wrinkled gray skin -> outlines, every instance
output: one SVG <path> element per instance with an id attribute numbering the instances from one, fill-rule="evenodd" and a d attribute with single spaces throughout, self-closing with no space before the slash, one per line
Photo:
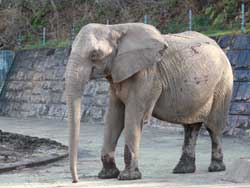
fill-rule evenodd
<path id="1" fill-rule="evenodd" d="M 220 171 L 225 170 L 221 145 L 221 139 L 222 131 L 226 124 L 227 115 L 233 86 L 233 77 L 230 64 L 222 49 L 211 39 L 196 32 L 187 32 L 171 35 L 163 35 L 152 26 L 139 23 L 128 23 L 130 24 L 111 25 L 89 24 L 81 29 L 74 42 L 66 71 L 66 85 L 68 112 L 68 123 L 70 130 L 70 166 L 73 182 L 78 182 L 77 167 L 77 147 L 79 139 L 81 97 L 87 81 L 99 77 L 106 77 L 110 83 L 109 108 L 106 114 L 104 140 L 101 156 L 103 167 L 98 176 L 102 178 L 116 178 L 123 180 L 141 179 L 141 174 L 138 167 L 139 149 L 142 128 L 149 120 L 152 115 L 161 120 L 169 122 L 183 124 L 185 131 L 185 135 L 182 155 L 179 162 L 172 172 L 177 173 L 190 173 L 195 171 L 195 147 L 198 134 L 202 123 L 207 129 L 211 137 L 212 145 L 211 163 L 208 171 Z M 116 144 L 122 131 L 124 131 L 125 139 L 124 155 L 125 169 L 120 172 L 116 166 L 114 156 Z"/>

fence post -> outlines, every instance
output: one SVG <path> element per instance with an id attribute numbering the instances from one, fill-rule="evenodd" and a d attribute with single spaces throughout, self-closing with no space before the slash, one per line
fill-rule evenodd
<path id="1" fill-rule="evenodd" d="M 47 28 L 43 27 L 42 40 L 42 45 L 45 46 L 46 40 L 46 29 Z"/>
<path id="2" fill-rule="evenodd" d="M 189 8 L 189 31 L 192 31 L 192 10 L 193 9 Z"/>
<path id="3" fill-rule="evenodd" d="M 106 20 L 106 25 L 109 25 L 109 19 Z"/>
<path id="4" fill-rule="evenodd" d="M 22 37 L 21 32 L 19 32 L 18 37 L 18 48 L 21 49 L 22 47 Z"/>
<path id="5" fill-rule="evenodd" d="M 242 0 L 241 11 L 242 17 L 241 28 L 241 32 L 245 33 L 244 32 L 245 30 L 244 25 L 245 19 L 245 14 L 244 16 L 245 12 L 244 8 L 245 10 L 244 0 Z"/>
<path id="6" fill-rule="evenodd" d="M 148 24 L 148 16 L 146 15 L 144 15 L 144 24 Z"/>
<path id="7" fill-rule="evenodd" d="M 71 27 L 71 32 L 70 36 L 71 44 L 72 45 L 75 38 L 75 27 L 73 23 Z"/>

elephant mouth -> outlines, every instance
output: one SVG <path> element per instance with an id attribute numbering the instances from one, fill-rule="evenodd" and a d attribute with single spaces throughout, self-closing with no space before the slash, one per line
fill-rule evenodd
<path id="1" fill-rule="evenodd" d="M 99 79 L 100 79 L 106 76 L 103 69 L 95 67 L 93 67 L 91 72 L 90 79 L 90 80 Z"/>
<path id="2" fill-rule="evenodd" d="M 111 68 L 112 64 L 111 66 L 112 62 L 111 61 L 107 61 L 103 64 L 105 65 L 101 67 L 93 66 L 92 69 L 90 77 L 90 80 L 97 79 L 105 78 L 106 77 L 111 75 Z"/>

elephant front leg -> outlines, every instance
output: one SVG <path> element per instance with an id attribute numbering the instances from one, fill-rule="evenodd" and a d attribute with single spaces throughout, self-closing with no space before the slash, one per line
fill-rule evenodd
<path id="1" fill-rule="evenodd" d="M 119 174 L 118 179 L 121 180 L 130 180 L 141 179 L 142 175 L 138 168 L 139 148 L 141 136 L 142 127 L 143 121 L 143 116 L 141 112 L 136 111 L 136 107 L 131 109 L 129 105 L 127 108 L 126 106 L 125 119 L 125 130 L 124 128 L 125 134 L 124 132 L 125 138 L 124 157 L 125 169 Z"/>
<path id="2" fill-rule="evenodd" d="M 184 126 L 184 132 L 185 136 L 184 141 L 182 155 L 179 162 L 176 166 L 173 171 L 173 173 L 191 173 L 195 172 L 196 168 L 195 163 L 195 148 L 197 139 L 202 123 L 195 123 L 197 124 L 185 125 Z"/>
<path id="3" fill-rule="evenodd" d="M 105 122 L 104 135 L 104 141 L 101 154 L 101 160 L 103 164 L 103 169 L 99 172 L 98 177 L 102 179 L 104 179 L 117 178 L 120 172 L 116 166 L 115 161 L 114 154 L 118 139 L 123 129 L 124 125 L 124 105 L 113 95 L 111 90 L 110 99 L 109 109 L 108 111 Z"/>

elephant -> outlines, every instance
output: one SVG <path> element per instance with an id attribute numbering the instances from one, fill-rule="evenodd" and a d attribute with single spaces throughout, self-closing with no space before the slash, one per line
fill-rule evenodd
<path id="1" fill-rule="evenodd" d="M 192 173 L 196 171 L 195 158 L 195 148 L 198 135 L 202 125 L 208 130 L 212 144 L 211 161 L 208 171 L 212 172 L 225 170 L 225 165 L 223 161 L 222 142 L 222 136 L 223 130 L 227 123 L 227 119 L 233 87 L 233 77 L 231 65 L 224 52 L 214 40 L 198 32 L 188 31 L 182 33 L 162 35 L 154 26 L 141 23 L 130 23 L 111 25 L 92 23 L 81 28 L 73 43 L 65 72 L 66 100 L 68 111 L 68 123 L 70 135 L 69 144 L 70 167 L 73 183 L 78 182 L 77 167 L 77 150 L 79 139 L 81 98 L 86 84 L 90 79 L 105 78 L 109 81 L 109 106 L 105 116 L 103 145 L 101 152 L 101 159 L 103 166 L 98 175 L 99 179 L 116 178 L 120 180 L 131 180 L 140 179 L 142 175 L 138 167 L 139 151 L 142 129 L 149 121 L 152 116 L 160 120 L 183 125 L 184 129 L 184 141 L 179 162 L 174 169 L 172 173 Z M 122 130 L 125 138 L 124 155 L 125 170 L 121 171 L 117 169 L 114 156 L 116 146 Z"/>

